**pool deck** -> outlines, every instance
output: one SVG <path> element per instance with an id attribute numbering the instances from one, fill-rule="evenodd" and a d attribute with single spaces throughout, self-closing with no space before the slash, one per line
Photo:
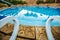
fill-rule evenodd
<path id="1" fill-rule="evenodd" d="M 30 26 L 24 25 L 20 25 L 19 32 L 18 31 L 17 39 L 15 40 L 48 40 L 46 33 L 45 27 L 43 26 L 44 27 L 40 26 Z M 2 28 L 0 30 L 0 39 L 3 40 L 9 40 L 10 37 L 13 30 L 13 24 L 7 23 L 9 24 L 7 24 Z M 54 37 L 56 40 L 60 40 L 60 27 L 52 27 L 52 32 L 54 36 Z"/>
<path id="2" fill-rule="evenodd" d="M 24 5 L 20 4 L 17 4 L 17 6 L 45 6 L 56 7 L 60 8 L 60 3 L 46 3 L 42 4 L 42 3 L 38 5 L 35 3 L 33 4 L 30 3 L 26 4 L 22 4 Z M 0 7 L 0 10 L 8 8 L 13 7 L 15 6 L 11 5 L 10 7 L 7 6 L 9 5 L 4 4 L 4 6 Z"/>

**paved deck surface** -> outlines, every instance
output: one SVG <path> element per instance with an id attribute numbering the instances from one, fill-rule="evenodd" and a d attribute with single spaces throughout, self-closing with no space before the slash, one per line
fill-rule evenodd
<path id="1" fill-rule="evenodd" d="M 45 27 L 39 26 L 32 26 L 20 25 L 19 31 L 17 36 L 16 40 L 48 40 L 46 33 Z M 9 23 L 7 24 L 2 28 L 0 30 L 0 40 L 9 40 L 10 37 L 13 31 L 13 27 L 14 25 Z M 55 40 L 60 40 L 60 27 L 52 27 L 52 32 L 54 36 Z"/>

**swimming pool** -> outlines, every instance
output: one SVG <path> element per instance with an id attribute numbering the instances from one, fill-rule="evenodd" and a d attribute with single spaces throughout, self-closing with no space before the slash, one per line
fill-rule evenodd
<path id="1" fill-rule="evenodd" d="M 44 6 L 46 7 L 36 6 L 18 6 L 20 7 L 9 8 L 2 10 L 0 10 L 0 16 L 13 16 L 17 17 L 21 25 L 22 24 L 27 25 L 40 26 L 45 26 L 46 22 L 47 19 L 51 16 L 60 16 L 60 8 L 48 7 Z M 52 21 L 51 25 L 54 26 L 60 26 L 60 23 L 59 23 L 54 20 L 55 21 Z"/>

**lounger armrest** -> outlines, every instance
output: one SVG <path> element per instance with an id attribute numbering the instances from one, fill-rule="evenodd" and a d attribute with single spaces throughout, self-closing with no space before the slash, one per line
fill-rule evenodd
<path id="1" fill-rule="evenodd" d="M 11 20 L 13 19 L 13 18 L 9 16 L 7 17 L 6 17 L 0 20 L 0 28 L 1 28 Z"/>
<path id="2" fill-rule="evenodd" d="M 15 24 L 14 25 L 14 29 L 12 35 L 9 40 L 15 40 L 17 36 L 19 28 L 19 21 L 14 17 L 7 17 L 0 20 L 0 28 L 1 28 L 7 23 L 11 20 L 14 20 Z"/>
<path id="3" fill-rule="evenodd" d="M 46 31 L 48 39 L 49 40 L 55 40 L 53 36 L 51 31 L 51 27 L 50 24 L 52 20 L 55 20 L 60 23 L 60 16 L 52 16 L 47 20 L 46 25 Z"/>

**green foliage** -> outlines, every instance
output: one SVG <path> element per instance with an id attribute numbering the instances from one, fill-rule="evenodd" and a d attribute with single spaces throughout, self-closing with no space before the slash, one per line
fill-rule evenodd
<path id="1" fill-rule="evenodd" d="M 44 1 L 37 0 L 36 4 L 44 3 Z"/>
<path id="2" fill-rule="evenodd" d="M 0 3 L 0 9 L 1 7 L 5 7 L 7 6 L 2 3 Z"/>
<path id="3" fill-rule="evenodd" d="M 54 0 L 47 0 L 47 3 L 54 3 L 56 1 Z"/>
<path id="4" fill-rule="evenodd" d="M 19 1 L 18 4 L 27 4 L 27 2 L 23 1 Z"/>
<path id="5" fill-rule="evenodd" d="M 46 2 L 43 1 L 45 0 L 37 0 L 36 4 L 45 3 L 55 3 L 55 0 L 46 0 Z"/>
<path id="6" fill-rule="evenodd" d="M 13 1 L 9 0 L 11 1 L 7 0 L 5 0 L 14 4 L 27 4 L 27 2 L 22 0 L 11 0 Z"/>

